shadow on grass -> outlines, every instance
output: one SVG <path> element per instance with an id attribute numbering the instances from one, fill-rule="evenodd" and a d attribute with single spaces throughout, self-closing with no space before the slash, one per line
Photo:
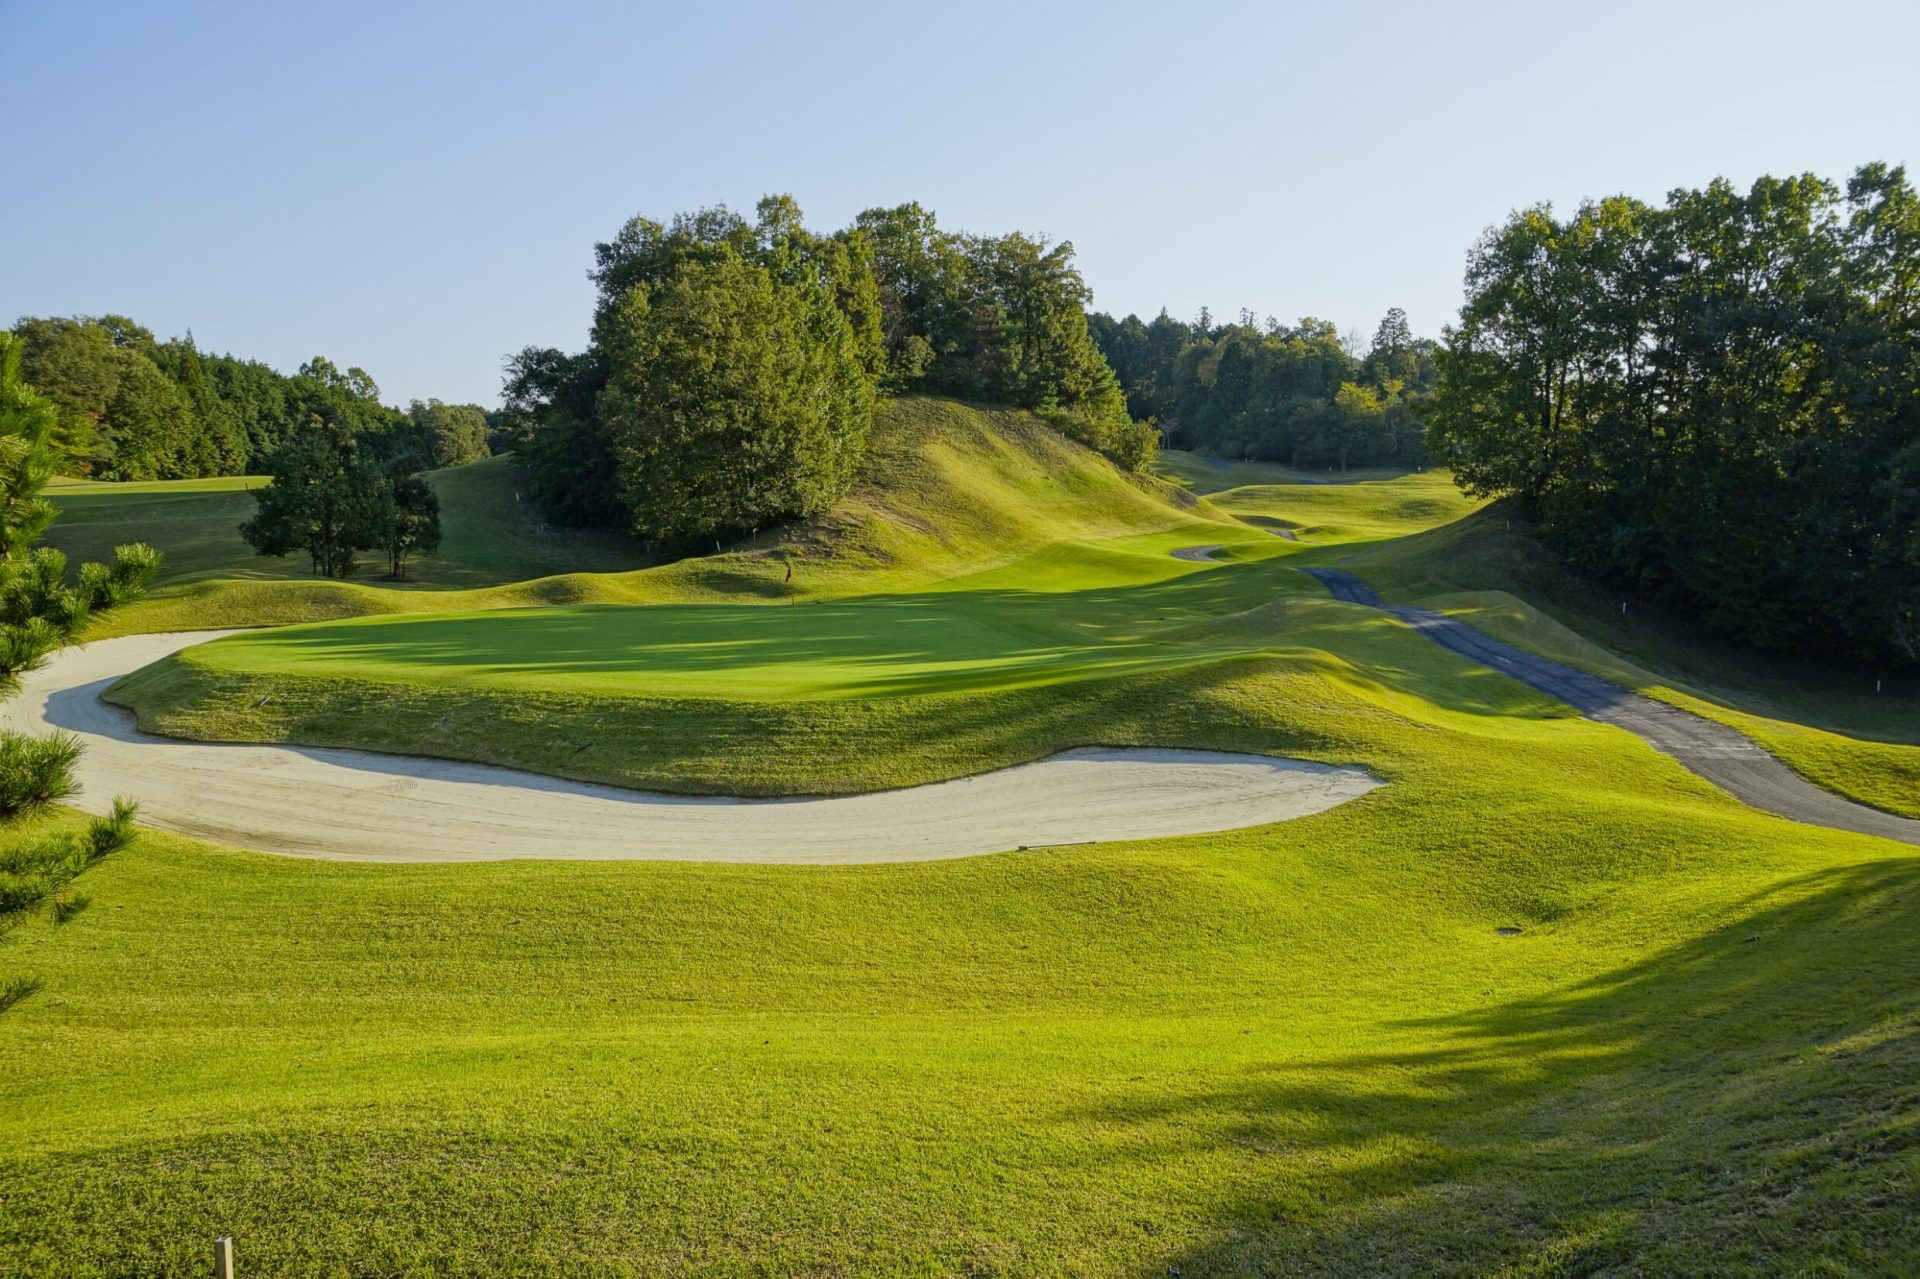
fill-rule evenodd
<path id="1" fill-rule="evenodd" d="M 1172 1261 L 1181 1276 L 1314 1273 L 1784 1273 L 1914 1273 L 1920 1248 L 1920 860 L 1893 860 L 1806 876 L 1753 899 L 1738 923 L 1555 994 L 1397 1026 L 1419 1048 L 1255 1070 L 1238 1087 L 1113 1108 L 1096 1117 L 1145 1137 L 1141 1162 L 1174 1162 L 1224 1150 L 1247 1152 L 1239 1190 L 1212 1224 L 1209 1241 Z"/>

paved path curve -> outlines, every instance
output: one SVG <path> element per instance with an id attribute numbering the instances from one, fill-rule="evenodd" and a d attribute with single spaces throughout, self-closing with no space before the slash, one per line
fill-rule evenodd
<path id="1" fill-rule="evenodd" d="M 1176 549 L 1170 552 L 1174 558 L 1186 561 L 1206 563 L 1215 562 L 1215 553 L 1222 549 L 1222 544 L 1208 544 Z"/>
<path id="2" fill-rule="evenodd" d="M 1491 638 L 1465 624 L 1432 611 L 1410 606 L 1387 606 L 1360 578 L 1336 569 L 1310 568 L 1303 570 L 1326 585 L 1336 599 L 1386 611 L 1443 647 L 1513 678 L 1572 706 L 1586 717 L 1625 729 L 1751 806 L 1795 821 L 1920 844 L 1920 822 L 1854 803 L 1808 781 L 1737 730 L 1663 702 L 1642 696 L 1607 680 L 1533 654 Z"/>
<path id="3" fill-rule="evenodd" d="M 128 712 L 99 701 L 99 692 L 119 677 L 184 647 L 231 631 L 108 639 L 61 651 L 0 709 L 0 727 L 32 732 L 60 728 L 83 740 L 80 807 L 99 813 L 117 792 L 139 797 L 145 824 L 261 851 L 363 861 L 471 861 L 515 858 L 644 859 L 823 864 L 927 860 L 1074 843 L 1173 836 L 1262 825 L 1325 811 L 1382 784 L 1363 770 L 1246 754 L 1153 749 L 1082 749 L 976 777 L 865 795 L 764 800 L 671 796 L 582 784 L 499 768 L 357 751 L 188 742 L 140 733 Z"/>

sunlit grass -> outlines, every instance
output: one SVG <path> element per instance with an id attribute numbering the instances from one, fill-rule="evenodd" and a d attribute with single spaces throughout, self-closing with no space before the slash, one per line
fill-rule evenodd
<path id="1" fill-rule="evenodd" d="M 831 868 L 567 862 L 370 867 L 266 857 L 154 833 L 86 875 L 92 908 L 65 925 L 35 917 L 0 945 L 0 971 L 32 978 L 0 1017 L 0 1271 L 90 1274 L 203 1270 L 210 1237 L 235 1234 L 246 1273 L 1039 1274 L 1908 1272 L 1920 1267 L 1914 1211 L 1920 859 L 1909 846 L 1794 824 L 1746 808 L 1635 739 L 1438 648 L 1378 612 L 1335 603 L 1294 565 L 1346 561 L 1395 599 L 1421 598 L 1529 647 L 1624 678 L 1621 658 L 1467 575 L 1506 563 L 1463 543 L 1443 477 L 1225 493 L 1218 506 L 1303 532 L 1298 543 L 1134 484 L 1021 420 L 917 400 L 880 474 L 826 526 L 675 566 L 457 594 L 215 581 L 157 602 L 143 621 L 308 620 L 316 608 L 396 609 L 426 598 L 435 615 L 295 628 L 205 647 L 135 678 L 150 710 L 180 732 L 405 748 L 685 790 L 762 794 L 907 785 L 1088 743 L 1214 746 L 1365 765 L 1391 784 L 1339 809 L 1282 825 L 1180 839 L 1042 849 L 953 862 Z M 1843 750 L 1829 764 L 1846 786 L 1898 785 Z M 81 825 L 64 814 L 2 837 L 25 842 Z M 1219 563 L 1175 561 L 1173 548 L 1218 544 Z"/>

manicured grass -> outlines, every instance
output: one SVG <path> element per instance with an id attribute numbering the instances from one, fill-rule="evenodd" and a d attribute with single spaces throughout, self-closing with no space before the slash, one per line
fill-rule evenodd
<path id="1" fill-rule="evenodd" d="M 1022 481 L 1054 470 L 1041 450 L 1069 449 L 1055 437 L 993 434 L 942 471 L 935 449 L 915 448 L 915 466 L 934 458 L 935 479 L 887 475 L 888 504 L 864 518 L 841 516 L 851 533 L 798 570 L 791 604 L 779 606 L 784 586 L 722 602 L 674 602 L 669 588 L 699 560 L 635 576 L 627 586 L 666 585 L 652 605 L 551 607 L 372 619 L 274 629 L 195 647 L 124 680 L 110 692 L 150 731 L 198 738 L 359 746 L 488 762 L 632 785 L 819 792 L 923 781 L 1025 760 L 1077 742 L 1063 737 L 1059 705 L 1127 702 L 1133 687 L 1023 692 L 1063 681 L 1109 681 L 1281 651 L 1359 651 L 1390 620 L 1271 611 L 1286 596 L 1321 597 L 1322 587 L 1287 565 L 1306 548 L 1242 523 L 1205 519 L 1125 484 L 1112 469 L 1074 449 L 1088 510 L 1076 520 L 1066 494 L 1043 506 Z M 1442 474 L 1349 485 L 1237 491 L 1297 502 L 1315 546 L 1396 535 L 1471 508 Z M 936 580 L 913 592 L 887 586 L 987 556 L 994 528 L 977 522 L 979 509 L 1030 512 L 1012 548 L 1095 527 L 1112 510 L 1174 530 L 1103 539 L 1058 537 L 1013 563 Z M 731 724 L 783 743 L 776 760 L 755 760 L 707 782 L 688 766 L 687 743 L 734 741 Z M 870 553 L 871 529 L 910 529 L 920 539 L 887 556 Z M 1174 560 L 1172 550 L 1209 542 L 1224 547 L 1220 564 Z M 1069 717 L 1078 733 L 1099 733 L 1085 715 Z M 822 709 L 797 704 L 822 699 L 856 704 Z M 912 698 L 907 705 L 869 704 L 872 698 Z"/>
<path id="2" fill-rule="evenodd" d="M 828 515 L 796 528 L 768 531 L 722 553 L 627 572 L 636 552 L 628 539 L 548 530 L 515 497 L 509 457 L 435 474 L 448 539 L 441 556 L 412 585 L 311 579 L 295 563 L 247 556 L 226 515 L 205 513 L 191 521 L 191 536 L 219 546 L 186 580 L 171 580 L 142 601 L 103 617 L 90 634 L 98 636 L 237 626 L 263 626 L 374 615 L 457 611 L 558 604 L 683 602 L 821 596 L 912 587 L 1013 561 L 1063 538 L 1107 538 L 1184 526 L 1244 532 L 1230 517 L 1156 479 L 1126 476 L 1026 413 L 913 397 L 882 402 L 876 416 L 869 476 Z M 133 529 L 162 528 L 122 509 L 84 550 L 95 556 Z M 185 534 L 153 538 L 164 552 L 184 554 Z M 54 542 L 74 551 L 79 530 L 56 524 Z"/>
<path id="3" fill-rule="evenodd" d="M 1240 487 L 1211 496 L 1213 506 L 1254 523 L 1292 531 L 1302 540 L 1319 543 L 1381 540 L 1406 536 L 1457 521 L 1481 505 L 1461 494 L 1447 471 L 1432 470 L 1385 480 L 1358 481 L 1339 485 L 1268 484 Z"/>
<path id="4" fill-rule="evenodd" d="M 1220 505 L 1314 531 L 1297 544 L 1125 480 L 1020 417 L 907 401 L 871 483 L 830 520 L 709 560 L 461 595 L 357 590 L 508 611 L 305 626 L 196 648 L 127 682 L 180 732 L 384 745 L 691 790 L 865 789 L 969 772 L 1080 743 L 1201 745 L 1364 764 L 1390 785 L 1315 818 L 1224 834 L 1013 853 L 953 862 L 830 868 L 626 863 L 367 866 L 268 858 L 154 833 L 86 876 L 93 908 L 66 925 L 36 917 L 0 945 L 0 971 L 43 983 L 0 1016 L 0 1273 L 197 1272 L 214 1234 L 237 1236 L 243 1273 L 1222 1275 L 1289 1273 L 1906 1273 L 1920 1267 L 1919 849 L 1785 822 L 1744 807 L 1638 741 L 1440 649 L 1375 611 L 1335 603 L 1294 565 L 1347 560 L 1397 598 L 1430 597 L 1554 647 L 1587 643 L 1502 596 L 1453 596 L 1419 529 L 1465 510 L 1429 477 L 1223 495 Z M 289 582 L 169 604 L 298 614 Z M 1221 563 L 1174 561 L 1172 548 L 1218 543 Z M 1831 763 L 1854 786 L 1872 782 L 1844 750 Z"/>

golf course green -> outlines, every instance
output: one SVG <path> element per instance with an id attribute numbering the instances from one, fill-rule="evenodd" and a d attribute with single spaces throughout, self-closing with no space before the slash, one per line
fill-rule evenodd
<path id="1" fill-rule="evenodd" d="M 1244 751 L 1363 766 L 1389 784 L 1314 817 L 1225 833 L 1019 851 L 952 862 L 833 867 L 617 862 L 359 865 L 248 853 L 156 831 L 90 873 L 84 925 L 29 919 L 6 943 L 44 986 L 0 1015 L 0 1271 L 107 1274 L 193 1270 L 214 1234 L 237 1238 L 249 1273 L 1154 1275 L 1682 1272 L 1896 1273 L 1917 1267 L 1920 861 L 1911 845 L 1792 823 L 1748 808 L 1641 741 L 1431 644 L 1384 613 L 1336 601 L 1300 567 L 1334 564 L 1517 644 L 1737 726 L 1821 785 L 1898 812 L 1920 803 L 1920 721 L 1913 693 L 1826 688 L 1692 647 L 1527 559 L 1524 537 L 1436 471 L 1310 485 L 1265 472 L 1213 488 L 1204 461 L 1168 458 L 1161 479 L 1130 477 L 1024 414 L 911 398 L 882 406 L 869 476 L 825 518 L 653 568 L 548 553 L 536 522 L 490 565 L 452 538 L 463 471 L 439 474 L 450 547 L 405 587 L 250 576 L 209 557 L 110 619 L 102 634 L 255 626 L 136 671 L 108 692 L 153 732 L 212 740 L 360 746 L 673 791 L 762 795 L 873 790 L 980 773 L 1077 745 L 1153 745 Z M 219 491 L 166 500 L 168 536 L 211 547 Z M 512 472 L 483 470 L 494 519 Z M 6 838 L 76 825 L 66 812 Z"/>

